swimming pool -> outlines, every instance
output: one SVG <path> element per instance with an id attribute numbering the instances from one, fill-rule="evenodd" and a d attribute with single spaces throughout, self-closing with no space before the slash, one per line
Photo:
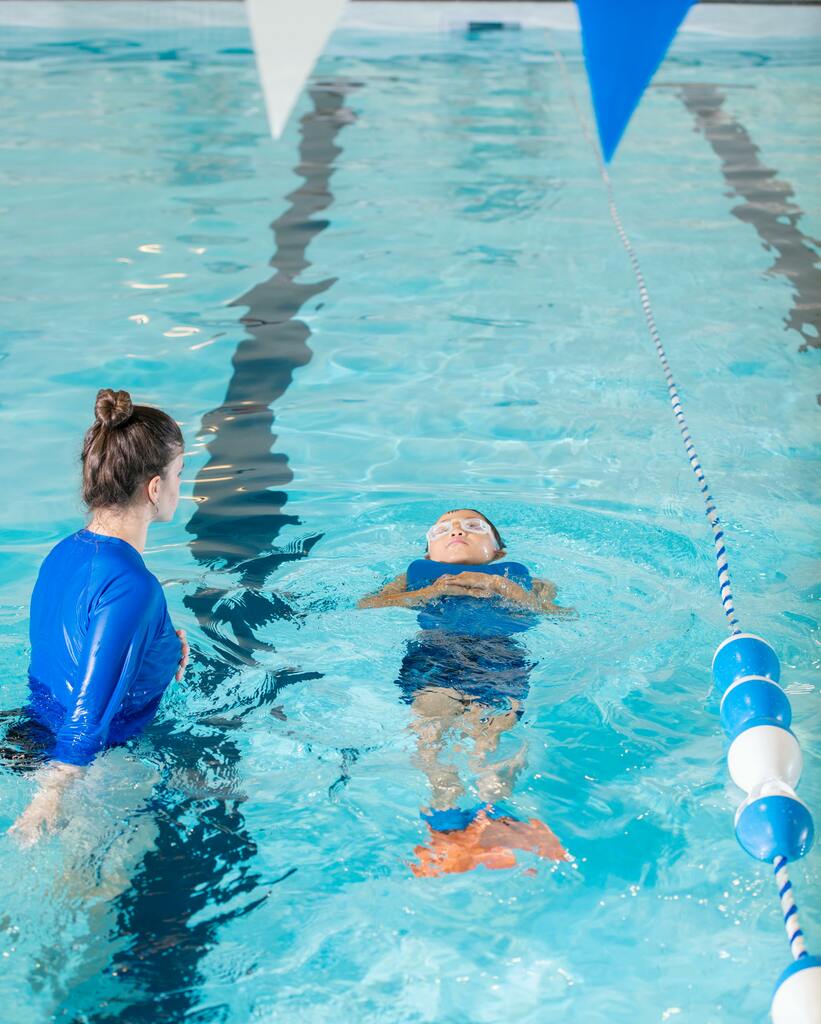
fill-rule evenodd
<path id="1" fill-rule="evenodd" d="M 7 28 L 2 49 L 2 309 L 0 651 L 5 709 L 24 700 L 28 595 L 41 557 L 79 521 L 77 452 L 98 385 L 122 386 L 178 415 L 190 445 L 184 500 L 175 523 L 156 529 L 146 559 L 165 584 L 174 623 L 188 630 L 196 655 L 183 685 L 171 688 L 154 728 L 132 749 L 108 753 L 73 796 L 71 825 L 26 856 L 2 838 L 0 997 L 14 1021 L 545 1021 L 762 1020 L 787 951 L 770 873 L 737 848 L 715 699 L 708 693 L 709 657 L 725 631 L 708 532 L 599 178 L 552 51 L 561 48 L 580 94 L 584 84 L 574 37 L 545 31 L 337 32 L 281 142 L 269 142 L 246 30 L 216 15 L 202 28 Z M 806 761 L 801 796 L 819 808 L 817 690 L 814 686 L 818 270 L 771 273 L 781 244 L 793 261 L 821 235 L 817 158 L 821 55 L 817 38 L 740 39 L 682 35 L 641 108 L 612 172 L 622 215 L 642 259 L 657 317 L 727 530 L 739 614 L 779 650 Z M 425 529 L 440 511 L 467 501 L 500 524 L 513 556 L 554 581 L 578 620 L 542 623 L 522 640 L 536 663 L 522 721 L 502 739 L 501 757 L 527 750 L 512 806 L 549 823 L 575 859 L 557 866 L 522 853 L 517 869 L 417 880 L 409 870 L 429 795 L 396 679 L 416 618 L 406 610 L 356 611 L 355 602 L 417 557 Z M 809 943 L 821 941 L 817 853 L 792 868 Z M 2 829 L 27 801 L 32 781 L 1 770 Z M 755 183 L 769 185 L 774 223 L 746 216 Z M 468 750 L 450 751 L 469 781 Z"/>

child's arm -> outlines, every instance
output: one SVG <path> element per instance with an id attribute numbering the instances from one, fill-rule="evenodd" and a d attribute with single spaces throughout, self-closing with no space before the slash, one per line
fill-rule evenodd
<path id="1" fill-rule="evenodd" d="M 375 608 L 399 606 L 406 606 L 405 597 L 409 596 L 406 589 L 406 574 L 401 574 L 393 580 L 383 586 L 381 590 L 374 594 L 361 598 L 357 604 L 357 608 Z"/>
<path id="2" fill-rule="evenodd" d="M 377 593 L 360 599 L 357 608 L 407 607 L 423 607 L 428 601 L 447 596 L 490 596 L 465 583 L 460 584 L 455 582 L 468 574 L 443 575 L 428 586 L 408 592 L 406 574 L 401 574 L 387 584 Z"/>
<path id="3" fill-rule="evenodd" d="M 539 613 L 559 616 L 576 614 L 574 608 L 566 608 L 555 604 L 556 588 L 552 582 L 546 580 L 534 579 L 531 590 L 527 590 L 514 581 L 505 577 L 468 571 L 452 577 L 455 586 L 470 587 L 472 596 L 497 596 L 511 603 Z M 463 589 L 462 593 L 468 592 Z"/>
<path id="4" fill-rule="evenodd" d="M 575 608 L 563 607 L 555 604 L 554 600 L 557 590 L 555 584 L 548 580 L 534 579 L 531 593 L 533 601 L 534 610 L 547 614 L 562 616 L 573 616 L 577 614 Z"/>

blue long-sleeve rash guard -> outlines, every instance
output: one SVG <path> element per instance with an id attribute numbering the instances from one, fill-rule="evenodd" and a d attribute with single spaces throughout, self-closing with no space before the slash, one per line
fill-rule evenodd
<path id="1" fill-rule="evenodd" d="M 170 620 L 164 595 L 158 580 L 147 569 L 139 552 L 126 541 L 81 530 L 60 542 L 44 560 L 31 599 L 30 639 L 31 647 L 29 713 L 55 734 L 52 758 L 72 765 L 88 765 L 102 748 L 122 742 L 137 734 L 151 719 L 180 661 L 181 645 Z"/>

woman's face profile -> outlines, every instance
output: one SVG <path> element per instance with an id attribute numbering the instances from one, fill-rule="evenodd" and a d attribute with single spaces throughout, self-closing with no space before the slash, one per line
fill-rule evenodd
<path id="1" fill-rule="evenodd" d="M 157 509 L 155 521 L 160 522 L 168 522 L 172 520 L 179 501 L 180 487 L 180 480 L 184 462 L 183 454 L 181 452 L 168 464 L 162 476 L 154 478 L 148 488 L 157 487 L 153 499 Z"/>
<path id="2" fill-rule="evenodd" d="M 493 533 L 484 517 L 471 510 L 460 509 L 447 512 L 441 515 L 432 528 L 434 536 L 428 536 L 428 554 L 431 560 L 453 564 L 485 564 L 493 561 L 502 554 L 497 548 Z M 485 524 L 485 532 L 476 532 L 475 526 L 478 521 Z"/>

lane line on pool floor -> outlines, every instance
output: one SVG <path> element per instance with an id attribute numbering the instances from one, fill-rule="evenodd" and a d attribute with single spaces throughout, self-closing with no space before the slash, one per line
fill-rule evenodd
<path id="1" fill-rule="evenodd" d="M 272 547 L 283 527 L 301 521 L 282 512 L 288 495 L 279 489 L 293 478 L 285 455 L 274 452 L 272 405 L 290 386 L 294 369 L 310 361 L 309 327 L 298 318 L 304 304 L 335 281 L 301 284 L 295 280 L 310 264 L 305 254 L 310 241 L 328 226 L 328 219 L 313 219 L 334 202 L 329 183 L 341 148 L 334 143 L 339 132 L 355 118 L 345 99 L 356 83 L 319 78 L 308 87 L 313 106 L 302 118 L 299 156 L 295 171 L 302 181 L 288 196 L 288 205 L 271 226 L 274 233 L 273 275 L 233 302 L 249 308 L 240 318 L 248 335 L 237 346 L 223 404 L 205 415 L 200 432 L 210 436 L 209 459 L 198 474 L 194 492 L 201 499 L 187 526 L 193 557 L 207 569 L 217 560 L 240 576 L 245 598 L 240 604 L 220 603 L 226 592 L 218 587 L 200 587 L 183 600 L 217 648 L 215 657 L 196 651 L 197 674 L 188 685 L 198 698 L 212 701 L 211 712 L 188 721 L 185 729 L 171 721 L 157 723 L 149 734 L 164 763 L 175 769 L 168 783 L 161 783 L 147 810 L 158 828 L 153 847 L 144 855 L 128 889 L 113 902 L 117 923 L 110 941 L 122 947 L 109 959 L 109 975 L 127 979 L 128 990 L 88 1013 L 93 1024 L 111 1024 L 112 1020 L 162 1019 L 166 1024 L 186 1020 L 196 1005 L 202 960 L 217 943 L 217 929 L 261 906 L 276 885 L 296 869 L 270 880 L 254 862 L 258 847 L 247 827 L 236 782 L 242 753 L 236 737 L 246 715 L 273 702 L 283 686 L 317 675 L 289 669 L 273 673 L 247 698 L 231 695 L 224 707 L 212 703 L 225 696 L 228 680 L 242 666 L 255 664 L 254 654 L 267 646 L 254 635 L 259 626 L 288 614 L 287 606 L 261 590 L 266 580 L 282 563 L 307 556 L 318 536 L 278 551 Z M 209 482 L 214 464 L 232 465 L 231 481 Z M 214 619 L 230 624 L 235 637 L 224 636 Z M 231 899 L 213 914 L 215 894 Z"/>

